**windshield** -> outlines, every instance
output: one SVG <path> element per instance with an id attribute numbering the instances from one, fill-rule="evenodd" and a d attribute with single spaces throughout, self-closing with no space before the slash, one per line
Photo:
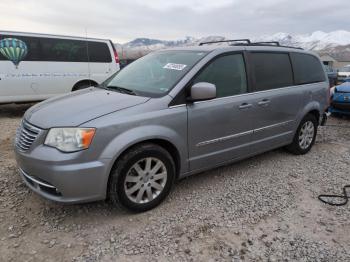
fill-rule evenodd
<path id="1" fill-rule="evenodd" d="M 145 56 L 137 60 L 129 65 L 112 77 L 103 83 L 103 87 L 113 90 L 119 91 L 123 90 L 131 94 L 154 97 L 159 97 L 164 95 L 169 92 L 184 75 L 201 59 L 207 54 L 207 52 L 197 51 L 159 51 Z"/>

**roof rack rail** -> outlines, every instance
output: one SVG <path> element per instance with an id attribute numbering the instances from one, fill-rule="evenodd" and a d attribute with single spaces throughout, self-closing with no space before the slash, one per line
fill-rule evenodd
<path id="1" fill-rule="evenodd" d="M 280 43 L 277 41 L 263 41 L 261 42 L 253 42 L 252 45 L 273 45 L 280 46 Z"/>
<path id="2" fill-rule="evenodd" d="M 295 49 L 304 50 L 303 48 L 299 47 L 287 46 L 281 45 L 278 47 L 282 47 Z"/>
<path id="3" fill-rule="evenodd" d="M 232 45 L 255 46 L 262 46 L 281 47 L 290 48 L 303 50 L 303 48 L 290 46 L 281 45 L 278 41 L 268 41 L 252 42 L 248 39 L 234 39 L 232 40 L 223 40 L 213 41 L 203 42 L 199 43 L 199 46 L 206 45 L 204 44 L 223 43 L 232 43 Z"/>
<path id="4" fill-rule="evenodd" d="M 281 44 L 277 41 L 264 41 L 260 42 L 254 42 L 250 44 L 253 46 L 264 46 L 262 45 L 266 46 L 269 45 L 267 46 L 282 47 L 287 48 L 298 49 L 303 50 L 303 48 L 291 46 L 279 45 Z"/>
<path id="5" fill-rule="evenodd" d="M 237 45 L 250 45 L 251 43 L 252 42 L 248 39 L 234 39 L 232 40 L 223 40 L 213 41 L 203 42 L 199 43 L 199 46 L 205 45 L 205 44 L 222 43 L 239 42 L 246 42 L 245 44 L 243 43 Z"/>

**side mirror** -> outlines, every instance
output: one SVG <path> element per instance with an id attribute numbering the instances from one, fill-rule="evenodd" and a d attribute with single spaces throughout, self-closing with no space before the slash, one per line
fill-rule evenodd
<path id="1" fill-rule="evenodd" d="M 188 101 L 192 102 L 199 101 L 208 100 L 216 98 L 216 86 L 213 84 L 206 82 L 200 82 L 191 86 L 190 96 L 188 100 Z"/>

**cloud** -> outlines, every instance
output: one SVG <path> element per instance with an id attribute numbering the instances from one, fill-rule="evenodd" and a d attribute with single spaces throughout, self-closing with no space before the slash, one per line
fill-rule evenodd
<path id="1" fill-rule="evenodd" d="M 175 39 L 190 36 L 222 35 L 229 37 L 250 37 L 279 32 L 298 33 L 307 33 L 317 30 L 329 31 L 341 29 L 350 30 L 350 23 L 347 22 L 350 11 L 348 0 L 317 1 L 313 0 L 306 1 L 302 0 L 266 0 L 254 1 L 232 0 L 179 0 L 175 1 L 153 0 L 146 1 L 140 0 L 129 1 L 111 0 L 90 1 L 82 0 L 69 1 L 65 0 L 55 1 L 35 0 L 0 0 L 0 28 L 9 30 L 85 36 L 86 31 L 89 36 L 108 38 L 118 42 L 123 42 L 131 40 L 137 37 L 145 37 L 165 39 Z"/>

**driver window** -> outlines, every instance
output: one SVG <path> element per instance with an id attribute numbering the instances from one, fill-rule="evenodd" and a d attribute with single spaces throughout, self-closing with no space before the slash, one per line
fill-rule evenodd
<path id="1" fill-rule="evenodd" d="M 242 94 L 247 92 L 247 84 L 245 68 L 244 60 L 242 54 L 233 54 L 219 57 L 206 66 L 204 70 L 195 78 L 193 84 L 200 82 L 208 82 L 216 85 L 217 91 L 217 97 L 223 97 L 235 95 Z"/>

